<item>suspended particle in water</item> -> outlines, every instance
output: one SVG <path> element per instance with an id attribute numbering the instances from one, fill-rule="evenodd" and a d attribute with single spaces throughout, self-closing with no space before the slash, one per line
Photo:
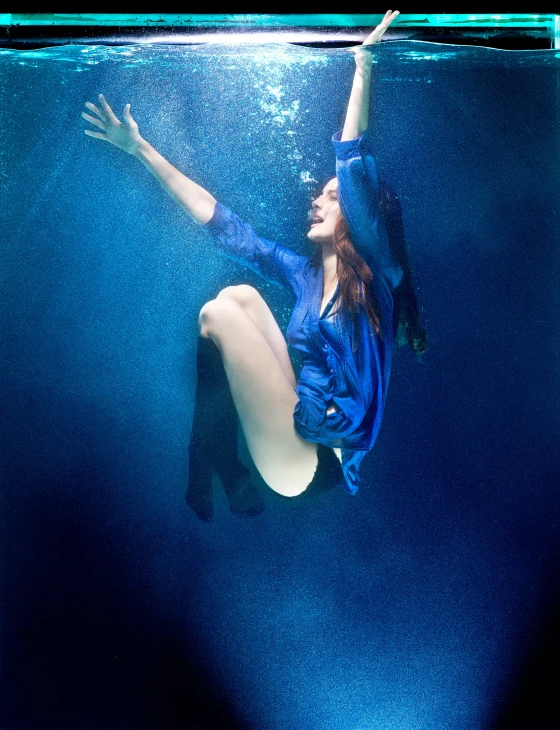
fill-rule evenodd
<path id="1" fill-rule="evenodd" d="M 283 97 L 285 92 L 282 90 L 283 88 L 282 86 L 274 87 L 269 86 L 271 85 L 267 85 L 266 87 L 269 92 L 278 100 L 276 101 L 280 101 L 282 97 Z"/>
<path id="2" fill-rule="evenodd" d="M 301 172 L 300 173 L 300 178 L 302 183 L 317 183 L 318 181 L 314 178 L 311 175 L 309 171 L 303 171 Z"/>

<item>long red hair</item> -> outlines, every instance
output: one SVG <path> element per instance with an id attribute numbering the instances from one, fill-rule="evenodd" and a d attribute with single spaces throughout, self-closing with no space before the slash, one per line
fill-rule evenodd
<path id="1" fill-rule="evenodd" d="M 371 287 L 373 273 L 362 257 L 357 252 L 352 242 L 349 229 L 344 217 L 340 214 L 335 226 L 333 241 L 333 247 L 337 255 L 337 274 L 339 290 L 338 299 L 338 311 L 351 316 L 352 322 L 356 324 L 359 311 L 362 307 L 365 311 L 372 331 L 381 335 L 381 310 Z"/>
<path id="2" fill-rule="evenodd" d="M 393 293 L 394 306 L 393 315 L 393 331 L 397 344 L 408 344 L 415 354 L 420 357 L 429 347 L 425 330 L 420 321 L 420 316 L 408 253 L 404 235 L 400 202 L 394 190 L 384 181 L 380 181 L 378 205 L 386 226 L 390 247 L 393 255 L 403 271 L 403 280 Z M 381 325 L 382 313 L 376 298 L 372 284 L 374 274 L 352 244 L 349 228 L 341 213 L 335 225 L 333 246 L 337 255 L 337 273 L 339 292 L 337 312 L 344 317 L 349 317 L 355 333 L 359 310 L 363 308 L 366 313 L 372 333 L 381 336 Z M 315 265 L 321 265 L 320 247 L 318 247 L 314 259 Z M 352 347 L 354 351 L 357 346 L 357 338 L 352 337 Z"/>

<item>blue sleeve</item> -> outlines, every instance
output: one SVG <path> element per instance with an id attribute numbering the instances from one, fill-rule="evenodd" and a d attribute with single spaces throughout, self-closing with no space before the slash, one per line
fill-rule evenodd
<path id="1" fill-rule="evenodd" d="M 396 288 L 402 279 L 402 270 L 395 261 L 390 250 L 385 224 L 379 208 L 379 189 L 376 167 L 372 153 L 371 137 L 367 129 L 362 136 L 352 140 L 340 141 L 341 131 L 337 132 L 332 139 L 336 155 L 336 172 L 339 186 L 338 193 L 342 213 L 349 227 L 353 243 L 372 271 L 381 274 L 391 289 Z"/>
<path id="2" fill-rule="evenodd" d="M 299 255 L 284 247 L 259 237 L 250 225 L 243 222 L 236 214 L 220 203 L 216 203 L 216 207 L 212 218 L 204 227 L 214 238 L 219 249 L 228 257 L 247 266 L 269 282 L 278 284 L 289 290 L 296 298 L 298 293 L 300 277 L 308 262 L 307 258 Z"/>

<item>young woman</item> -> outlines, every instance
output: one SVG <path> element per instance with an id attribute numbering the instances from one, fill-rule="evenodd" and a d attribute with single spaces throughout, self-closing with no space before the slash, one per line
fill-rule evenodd
<path id="1" fill-rule="evenodd" d="M 390 190 L 379 185 L 371 152 L 368 125 L 371 54 L 361 47 L 356 51 L 356 70 L 343 130 L 332 137 L 337 160 L 336 173 L 313 202 L 308 238 L 316 245 L 316 255 L 309 259 L 261 238 L 210 193 L 178 171 L 141 137 L 127 103 L 121 124 L 101 94 L 99 107 L 87 102 L 86 106 L 96 116 L 81 115 L 100 131 L 85 130 L 87 135 L 107 141 L 138 158 L 199 224 L 215 238 L 218 246 L 266 278 L 285 287 L 296 302 L 287 333 L 288 342 L 302 355 L 303 364 L 298 383 L 283 336 L 268 305 L 254 288 L 244 285 L 225 288 L 201 309 L 199 320 L 201 337 L 220 355 L 230 391 L 253 461 L 266 483 L 278 493 L 291 498 L 304 492 L 321 469 L 353 494 L 357 491 L 360 461 L 372 447 L 380 427 L 390 373 L 395 311 L 414 350 L 421 353 L 427 346 L 420 326 L 408 262 Z M 399 12 L 387 11 L 381 24 L 364 40 L 364 46 L 378 42 Z M 263 507 L 253 496 L 239 503 L 239 512 L 256 513 Z M 392 226 L 396 245 L 400 242 L 400 253 L 389 242 L 387 228 Z M 221 442 L 212 444 L 216 453 L 220 450 Z M 230 503 L 235 511 L 235 496 Z"/>

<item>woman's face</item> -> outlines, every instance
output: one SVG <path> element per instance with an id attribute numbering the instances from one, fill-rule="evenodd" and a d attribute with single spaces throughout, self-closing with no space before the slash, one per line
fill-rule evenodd
<path id="1" fill-rule="evenodd" d="M 336 177 L 328 182 L 323 189 L 322 193 L 312 202 L 312 212 L 311 227 L 308 233 L 308 238 L 318 244 L 332 243 L 334 235 L 335 225 L 340 214 L 340 206 L 338 200 L 338 182 Z"/>

